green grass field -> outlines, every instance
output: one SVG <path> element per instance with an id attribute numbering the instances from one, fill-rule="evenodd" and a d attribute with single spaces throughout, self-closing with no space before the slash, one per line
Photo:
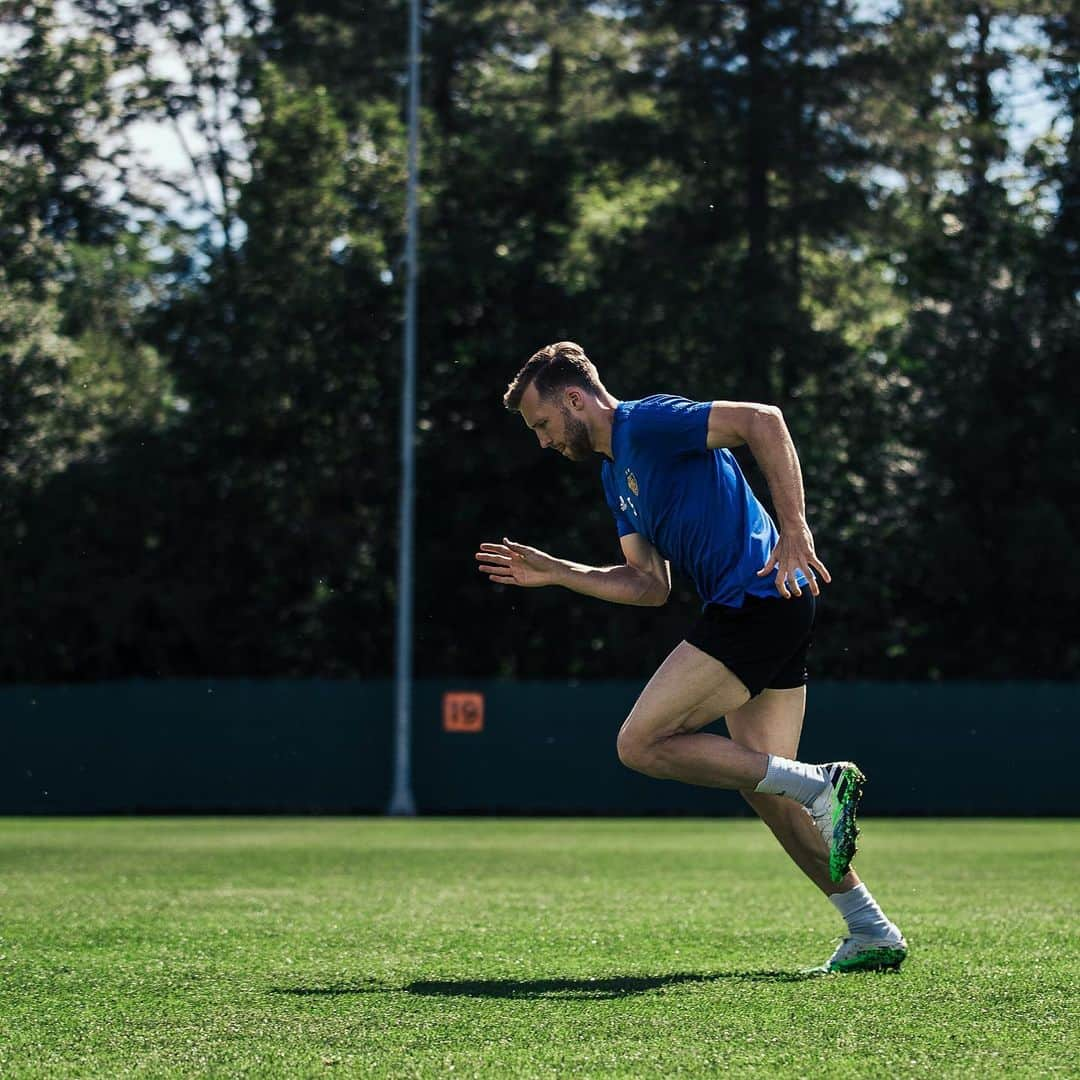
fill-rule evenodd
<path id="1" fill-rule="evenodd" d="M 857 867 L 913 945 L 902 973 L 805 978 L 800 971 L 826 958 L 843 927 L 833 910 L 785 859 L 762 825 L 750 820 L 0 819 L 0 1076 L 9 1077 L 234 1076 L 702 1076 L 1078 1076 L 1080 1070 L 1075 1031 L 1077 856 L 1080 822 L 867 820 Z"/>

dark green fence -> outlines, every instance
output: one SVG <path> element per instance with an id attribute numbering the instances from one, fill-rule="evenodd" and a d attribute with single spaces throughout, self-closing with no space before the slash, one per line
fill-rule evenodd
<path id="1" fill-rule="evenodd" d="M 212 680 L 0 687 L 0 813 L 223 812 L 380 812 L 388 802 L 391 770 L 392 689 L 390 682 Z M 807 760 L 855 759 L 869 775 L 865 810 L 878 814 L 1075 814 L 1080 801 L 1053 763 L 1074 760 L 1079 750 L 1080 688 L 1074 684 L 894 684 L 814 683 L 800 756 Z M 421 681 L 414 697 L 414 791 L 421 812 L 744 814 L 743 803 L 735 794 L 652 780 L 621 767 L 615 753 L 615 734 L 641 686 L 627 682 L 532 683 Z M 448 691 L 476 691 L 485 695 L 482 732 L 444 731 L 443 694 Z"/>

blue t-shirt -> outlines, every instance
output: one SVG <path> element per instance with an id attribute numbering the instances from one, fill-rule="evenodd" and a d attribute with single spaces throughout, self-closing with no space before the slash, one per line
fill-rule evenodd
<path id="1" fill-rule="evenodd" d="M 636 401 L 622 401 L 615 409 L 612 433 L 612 460 L 603 461 L 601 475 L 606 500 L 614 516 L 620 537 L 634 532 L 643 535 L 677 570 L 692 578 L 703 601 L 741 608 L 746 594 L 776 598 L 775 571 L 758 578 L 777 541 L 778 533 L 772 520 L 751 489 L 729 449 L 707 449 L 707 429 L 711 402 L 696 402 L 670 395 L 655 395 Z M 807 583 L 798 573 L 800 587 Z"/>

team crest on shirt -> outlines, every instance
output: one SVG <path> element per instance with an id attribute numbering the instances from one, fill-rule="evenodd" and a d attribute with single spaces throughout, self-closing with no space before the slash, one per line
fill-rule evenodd
<path id="1" fill-rule="evenodd" d="M 640 492 L 638 482 L 633 472 L 628 468 L 625 472 L 626 481 L 630 490 L 634 496 L 638 496 Z"/>

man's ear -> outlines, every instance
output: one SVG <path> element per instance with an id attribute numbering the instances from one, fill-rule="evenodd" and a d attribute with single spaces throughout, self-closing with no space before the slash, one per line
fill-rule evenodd
<path id="1" fill-rule="evenodd" d="M 568 387 L 565 392 L 565 402 L 568 407 L 575 410 L 579 410 L 583 407 L 584 401 L 584 393 L 580 388 L 574 387 Z"/>

